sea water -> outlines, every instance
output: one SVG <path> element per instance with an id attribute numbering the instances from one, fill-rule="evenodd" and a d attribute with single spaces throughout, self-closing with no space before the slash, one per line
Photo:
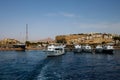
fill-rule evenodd
<path id="1" fill-rule="evenodd" d="M 63 55 L 55 57 L 47 57 L 47 56 L 44 51 L 36 50 L 30 51 L 0 51 L 0 80 L 120 80 L 120 51 L 118 50 L 117 50 L 112 54 L 108 54 L 98 53 L 100 54 L 94 53 L 79 53 L 67 52 Z"/>

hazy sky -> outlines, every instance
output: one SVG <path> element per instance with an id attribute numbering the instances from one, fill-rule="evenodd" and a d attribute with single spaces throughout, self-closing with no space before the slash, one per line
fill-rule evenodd
<path id="1" fill-rule="evenodd" d="M 29 37 L 29 40 L 37 40 L 49 37 L 53 38 L 57 35 L 70 34 L 85 33 L 94 32 L 98 32 L 115 33 L 120 34 L 120 0 L 0 0 L 0 39 L 9 38 L 13 38 L 21 40 L 25 40 L 26 30 L 26 24 L 28 24 Z"/>

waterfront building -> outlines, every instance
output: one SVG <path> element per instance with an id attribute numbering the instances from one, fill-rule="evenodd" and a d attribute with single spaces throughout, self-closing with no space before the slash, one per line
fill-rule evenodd
<path id="1" fill-rule="evenodd" d="M 64 39 L 64 43 L 65 42 L 68 44 L 74 44 L 75 43 L 84 44 L 88 43 L 86 44 L 97 44 L 95 43 L 100 44 L 104 42 L 105 43 L 109 43 L 113 42 L 113 34 L 101 33 L 91 33 L 93 34 L 89 33 L 91 34 L 76 34 L 64 35 L 56 36 L 56 42 L 60 42 L 59 41 L 62 43 Z"/>

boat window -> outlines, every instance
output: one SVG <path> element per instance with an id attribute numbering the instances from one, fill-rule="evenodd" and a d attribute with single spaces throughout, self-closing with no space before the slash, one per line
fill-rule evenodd
<path id="1" fill-rule="evenodd" d="M 54 50 L 62 50 L 62 48 L 57 48 Z"/>

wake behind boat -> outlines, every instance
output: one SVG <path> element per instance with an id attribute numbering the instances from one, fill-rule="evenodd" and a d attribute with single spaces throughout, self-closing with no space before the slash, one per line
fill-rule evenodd
<path id="1" fill-rule="evenodd" d="M 51 56 L 57 56 L 61 55 L 65 53 L 64 46 L 59 46 L 51 45 L 47 47 L 46 53 L 48 57 Z"/>

